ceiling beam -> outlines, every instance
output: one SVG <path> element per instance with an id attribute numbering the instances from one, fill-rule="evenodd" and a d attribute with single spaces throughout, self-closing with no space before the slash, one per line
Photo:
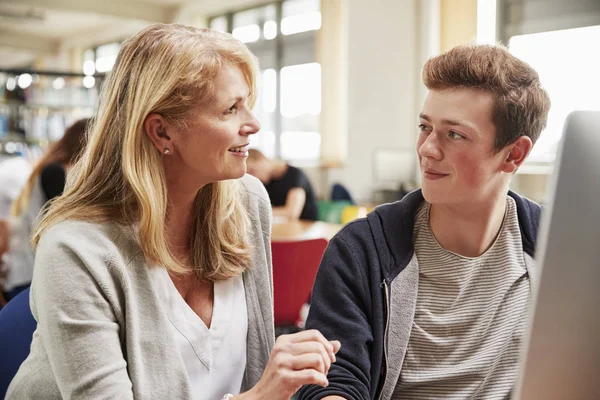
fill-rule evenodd
<path id="1" fill-rule="evenodd" d="M 28 6 L 45 9 L 74 12 L 91 13 L 127 19 L 134 19 L 158 22 L 169 23 L 177 7 L 156 5 L 137 0 L 106 0 L 92 1 L 70 0 L 5 0 L 6 3 L 13 3 L 22 6 Z"/>
<path id="2" fill-rule="evenodd" d="M 52 55 L 56 54 L 59 45 L 58 41 L 38 36 L 23 34 L 0 30 L 0 46 L 5 47 L 22 50 L 26 50 L 41 55 Z"/>

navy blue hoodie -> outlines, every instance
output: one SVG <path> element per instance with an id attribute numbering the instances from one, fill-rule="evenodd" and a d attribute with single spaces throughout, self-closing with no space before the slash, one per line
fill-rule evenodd
<path id="1" fill-rule="evenodd" d="M 300 400 L 316 399 L 337 394 L 347 399 L 377 399 L 388 395 L 395 384 L 403 361 L 404 351 L 394 352 L 389 349 L 390 342 L 401 342 L 400 347 L 407 345 L 416 303 L 416 286 L 411 284 L 408 271 L 403 278 L 402 273 L 411 262 L 416 263 L 413 245 L 413 232 L 416 212 L 424 199 L 419 189 L 407 195 L 400 201 L 378 207 L 365 218 L 354 221 L 345 226 L 330 242 L 324 255 L 315 281 L 306 328 L 319 330 L 327 339 L 341 340 L 342 346 L 328 374 L 329 386 L 325 388 L 313 385 L 303 387 L 298 394 Z M 509 195 L 515 200 L 523 244 L 524 256 L 528 265 L 532 266 L 541 208 L 535 203 L 509 191 Z M 391 299 L 391 284 L 400 277 L 408 281 L 400 286 L 412 289 L 400 291 L 405 298 Z M 395 314 L 403 314 L 398 317 L 404 328 L 390 330 L 390 304 L 394 304 Z"/>

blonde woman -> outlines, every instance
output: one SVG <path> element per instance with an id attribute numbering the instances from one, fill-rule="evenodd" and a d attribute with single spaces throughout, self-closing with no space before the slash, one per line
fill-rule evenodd
<path id="1" fill-rule="evenodd" d="M 327 385 L 326 375 L 340 345 L 314 330 L 281 337 L 274 344 L 270 238 L 270 205 L 261 182 L 245 174 L 248 142 L 260 127 L 251 110 L 256 98 L 257 62 L 244 45 L 227 34 L 177 25 L 152 25 L 124 42 L 103 89 L 98 113 L 88 137 L 86 151 L 70 175 L 64 195 L 55 201 L 31 239 L 37 245 L 36 264 L 31 290 L 31 308 L 38 324 L 29 355 L 9 387 L 8 399 L 54 398 L 183 399 L 287 399 L 304 383 Z"/>
<path id="2" fill-rule="evenodd" d="M 74 163 L 81 154 L 85 140 L 85 132 L 90 119 L 80 119 L 68 127 L 61 139 L 51 145 L 41 158 L 35 165 L 10 208 L 10 217 L 1 224 L 5 228 L 3 237 L 6 241 L 5 251 L 0 251 L 2 258 L 2 289 L 7 300 L 9 300 L 28 287 L 32 278 L 34 263 L 34 258 L 32 250 L 29 244 L 29 239 L 35 222 L 45 203 L 60 195 L 64 191 L 66 172 Z"/>

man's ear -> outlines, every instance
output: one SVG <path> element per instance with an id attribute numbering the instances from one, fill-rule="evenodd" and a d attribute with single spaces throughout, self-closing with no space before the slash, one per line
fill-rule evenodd
<path id="1" fill-rule="evenodd" d="M 515 173 L 525 160 L 532 148 L 533 144 L 531 140 L 528 136 L 520 136 L 515 142 L 508 147 L 508 152 L 505 161 L 503 162 L 502 171 L 510 174 Z"/>
<path id="2" fill-rule="evenodd" d="M 168 125 L 165 119 L 159 113 L 151 113 L 146 118 L 143 125 L 145 133 L 146 133 L 154 145 L 162 154 L 169 155 L 174 152 L 174 144 L 172 138 L 169 134 L 168 129 Z"/>

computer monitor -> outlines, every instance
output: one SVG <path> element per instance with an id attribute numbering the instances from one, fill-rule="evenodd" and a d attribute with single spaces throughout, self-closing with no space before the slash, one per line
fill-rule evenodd
<path id="1" fill-rule="evenodd" d="M 527 343 L 524 347 L 519 381 L 516 387 L 514 398 L 524 400 L 559 400 L 600 399 L 600 112 L 590 111 L 575 111 L 567 119 L 550 190 L 550 202 L 543 212 L 538 239 L 536 263 L 540 277 L 538 286 L 533 288 L 533 302 Z"/>

